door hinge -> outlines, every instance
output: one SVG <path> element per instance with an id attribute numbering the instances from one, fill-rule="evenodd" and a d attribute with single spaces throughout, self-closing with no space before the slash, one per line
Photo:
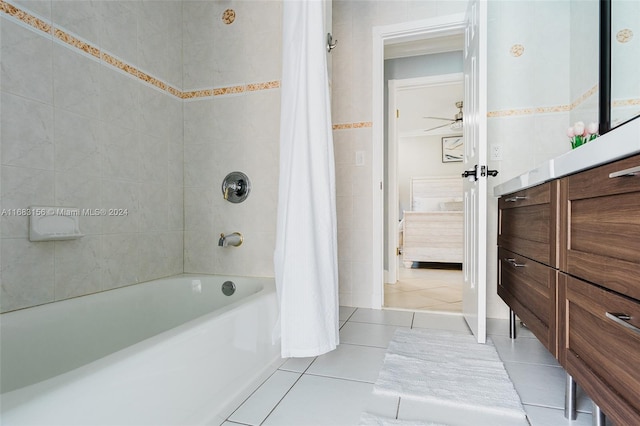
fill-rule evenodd
<path id="1" fill-rule="evenodd" d="M 396 256 L 400 256 L 401 252 L 399 247 L 396 247 Z"/>
<path id="2" fill-rule="evenodd" d="M 399 118 L 399 109 L 396 109 L 396 118 Z"/>

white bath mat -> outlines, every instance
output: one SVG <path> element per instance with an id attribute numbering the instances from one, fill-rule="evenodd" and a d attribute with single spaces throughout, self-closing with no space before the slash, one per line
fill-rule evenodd
<path id="1" fill-rule="evenodd" d="M 467 411 L 525 419 L 526 415 L 520 399 L 492 342 L 488 340 L 487 344 L 478 344 L 473 336 L 440 331 L 398 329 L 395 333 L 385 357 L 384 363 L 374 387 L 374 393 L 398 397 L 445 406 L 458 407 Z"/>
<path id="2" fill-rule="evenodd" d="M 365 412 L 361 414 L 359 426 L 448 426 L 440 423 L 425 422 L 412 420 L 390 419 Z"/>

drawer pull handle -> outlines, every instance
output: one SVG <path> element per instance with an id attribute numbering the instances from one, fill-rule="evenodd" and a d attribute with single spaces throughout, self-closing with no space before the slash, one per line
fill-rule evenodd
<path id="1" fill-rule="evenodd" d="M 528 197 L 522 196 L 513 196 L 515 197 L 511 197 L 504 200 L 507 202 L 515 202 L 523 200 L 524 200 Z"/>
<path id="2" fill-rule="evenodd" d="M 606 317 L 627 328 L 635 332 L 636 333 L 640 334 L 640 328 L 639 328 L 628 322 L 631 318 L 631 316 L 623 313 L 614 313 L 606 312 Z"/>
<path id="3" fill-rule="evenodd" d="M 514 267 L 518 268 L 523 267 L 526 265 L 524 264 L 517 263 L 515 258 L 505 258 L 504 260 L 508 263 L 509 263 Z"/>
<path id="4" fill-rule="evenodd" d="M 636 166 L 636 167 L 631 168 L 615 172 L 609 174 L 609 178 L 627 177 L 640 175 L 640 166 Z"/>

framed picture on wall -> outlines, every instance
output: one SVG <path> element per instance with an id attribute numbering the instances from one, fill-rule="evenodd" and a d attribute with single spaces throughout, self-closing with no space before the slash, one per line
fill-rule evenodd
<path id="1" fill-rule="evenodd" d="M 464 153 L 464 141 L 463 136 L 452 136 L 448 137 L 442 137 L 442 163 L 453 162 L 462 162 Z"/>

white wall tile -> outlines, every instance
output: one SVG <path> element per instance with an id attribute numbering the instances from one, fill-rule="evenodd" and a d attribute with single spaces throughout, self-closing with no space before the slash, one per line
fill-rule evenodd
<path id="1" fill-rule="evenodd" d="M 139 83 L 132 78 L 122 73 L 113 70 L 105 66 L 102 68 L 101 77 L 100 93 L 101 109 L 101 119 L 108 124 L 130 129 L 137 130 L 139 120 L 138 85 Z"/>
<path id="2" fill-rule="evenodd" d="M 55 169 L 62 172 L 75 173 L 80 176 L 102 176 L 102 162 L 100 134 L 102 127 L 98 120 L 82 116 L 56 108 L 54 137 L 55 147 Z"/>
<path id="3" fill-rule="evenodd" d="M 52 52 L 53 44 L 50 37 L 44 37 L 40 34 L 7 20 L 3 20 L 0 29 L 0 56 L 2 60 L 0 67 L 0 84 L 3 90 L 21 96 L 51 105 L 53 101 L 53 69 Z"/>
<path id="4" fill-rule="evenodd" d="M 54 282 L 51 278 L 54 274 L 54 242 L 31 243 L 25 238 L 13 239 L 4 238 L 0 247 L 2 267 L 1 272 L 2 283 L 1 287 L 0 308 L 3 312 L 50 302 L 54 301 Z"/>
<path id="5" fill-rule="evenodd" d="M 162 231 L 167 230 L 168 226 L 168 191 L 166 183 L 141 183 L 139 189 L 139 232 Z"/>
<path id="6" fill-rule="evenodd" d="M 2 114 L 0 118 L 1 138 L 2 142 L 1 151 L 2 164 L 40 169 L 53 170 L 54 166 L 53 122 L 53 110 L 51 106 L 10 94 L 2 91 L 0 102 L 2 106 Z"/>
<path id="7" fill-rule="evenodd" d="M 9 166 L 2 166 L 2 184 L 1 189 L 2 208 L 7 210 L 24 209 L 34 205 L 54 205 L 54 172 L 50 171 Z M 0 215 L 0 229 L 3 237 L 28 238 L 28 216 Z"/>
<path id="8" fill-rule="evenodd" d="M 54 104 L 57 108 L 64 109 L 88 117 L 96 119 L 100 117 L 100 83 L 101 65 L 97 59 L 81 54 L 65 45 L 54 43 L 53 48 L 53 66 Z"/>
<path id="9" fill-rule="evenodd" d="M 110 289 L 132 284 L 138 282 L 139 252 L 137 233 L 124 233 L 122 234 L 103 235 L 102 240 L 102 276 L 101 281 L 103 290 Z"/>
<path id="10" fill-rule="evenodd" d="M 56 196 L 55 203 L 56 206 L 74 207 L 79 208 L 81 212 L 85 210 L 93 210 L 101 208 L 101 188 L 102 182 L 100 178 L 84 176 L 72 172 L 70 173 L 56 173 L 55 178 L 55 192 Z M 102 224 L 105 217 L 98 215 L 94 216 L 81 214 L 79 218 L 79 224 L 81 232 L 86 235 L 96 235 L 102 233 Z"/>
<path id="11" fill-rule="evenodd" d="M 52 19 L 58 26 L 75 35 L 95 45 L 99 44 L 99 36 L 103 23 L 100 19 L 100 2 L 93 0 L 57 0 L 51 2 L 52 12 Z"/>
<path id="12" fill-rule="evenodd" d="M 78 240 L 55 241 L 55 300 L 61 300 L 93 293 L 101 290 L 101 280 L 102 254 L 101 235 L 87 235 Z"/>
<path id="13" fill-rule="evenodd" d="M 110 209 L 126 209 L 128 215 L 122 216 L 103 216 L 103 233 L 107 234 L 116 233 L 131 233 L 138 232 L 140 212 L 139 211 L 139 197 L 140 185 L 134 182 L 122 181 L 103 179 L 102 185 L 101 204 L 101 208 Z"/>
<path id="14" fill-rule="evenodd" d="M 112 1 L 100 1 L 100 20 L 109 25 L 103 25 L 99 35 L 100 45 L 106 50 L 110 52 L 119 58 L 131 64 L 138 64 L 138 53 L 137 49 L 138 31 L 139 1 L 129 1 L 116 0 Z"/>
<path id="15" fill-rule="evenodd" d="M 114 178 L 125 180 L 138 181 L 140 174 L 140 143 L 137 130 L 103 123 L 101 131 L 102 169 L 104 178 Z"/>

